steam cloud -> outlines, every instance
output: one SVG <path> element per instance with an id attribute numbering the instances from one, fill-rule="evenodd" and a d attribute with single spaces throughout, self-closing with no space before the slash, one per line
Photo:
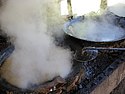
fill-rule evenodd
<path id="1" fill-rule="evenodd" d="M 3 6 L 1 7 L 0 14 L 0 22 L 2 30 L 6 32 L 8 35 L 12 37 L 12 42 L 13 42 L 15 46 L 15 50 L 9 59 L 10 62 L 6 62 L 3 67 L 2 70 L 2 77 L 3 77 L 10 83 L 18 87 L 23 88 L 27 88 L 32 84 L 37 84 L 42 83 L 46 81 L 51 80 L 55 77 L 60 75 L 61 77 L 65 77 L 70 73 L 72 65 L 71 62 L 71 53 L 68 49 L 64 49 L 55 45 L 53 36 L 51 35 L 62 36 L 61 28 L 61 24 L 60 23 L 64 20 L 61 20 L 59 16 L 56 13 L 55 6 L 57 5 L 54 3 L 50 3 L 53 1 L 49 0 L 8 0 L 5 2 L 3 2 Z M 50 12 L 51 10 L 52 14 Z"/>
<path id="2" fill-rule="evenodd" d="M 124 33 L 125 33 L 124 29 L 120 27 L 119 26 L 114 24 L 115 17 L 114 15 L 110 17 L 110 14 L 109 16 L 108 14 L 109 17 L 106 17 L 105 13 L 104 15 L 100 15 L 95 17 L 89 18 L 89 17 L 84 20 L 84 21 L 73 23 L 75 24 L 71 24 L 73 25 L 69 27 L 71 34 L 78 38 L 84 39 L 92 41 L 111 41 L 118 40 L 124 37 Z"/>
<path id="3" fill-rule="evenodd" d="M 69 25 L 67 30 L 66 32 L 76 37 L 81 39 L 93 41 L 99 41 L 97 42 L 105 41 L 103 42 L 108 41 L 106 42 L 110 41 L 119 40 L 123 38 L 124 38 L 125 34 L 125 30 L 122 28 L 121 27 L 124 27 L 125 21 L 123 18 L 119 21 L 117 20 L 118 16 L 121 17 L 125 17 L 125 6 L 124 2 L 122 5 L 122 3 L 118 3 L 118 4 L 108 7 L 107 8 L 106 10 L 99 10 L 97 13 L 93 12 L 90 13 L 85 15 L 85 16 L 84 20 L 78 22 L 78 21 L 75 22 Z M 121 23 L 121 26 L 120 25 Z"/>
<path id="4" fill-rule="evenodd" d="M 64 23 L 63 22 L 55 9 L 57 9 L 55 3 L 51 3 L 51 0 L 8 0 L 5 2 L 3 2 L 3 6 L 1 7 L 0 14 L 0 22 L 2 30 L 4 30 L 7 34 L 13 38 L 12 42 L 13 42 L 15 46 L 15 50 L 14 52 L 9 59 L 10 62 L 6 62 L 3 67 L 2 70 L 2 76 L 9 82 L 14 85 L 22 88 L 26 88 L 31 84 L 38 84 L 52 79 L 56 76 L 60 76 L 65 77 L 70 73 L 72 65 L 71 62 L 71 53 L 68 49 L 64 49 L 55 45 L 53 36 L 51 35 L 58 36 L 62 36 L 61 28 L 61 23 Z M 97 17 L 92 18 L 92 19 L 88 17 L 84 22 L 74 24 L 72 29 L 75 31 L 71 32 L 78 37 L 80 38 L 84 37 L 88 39 L 96 41 L 98 40 L 107 41 L 116 39 L 121 38 L 124 34 L 124 30 L 121 28 L 115 25 L 113 21 L 115 19 L 115 15 L 114 17 L 112 16 L 107 18 L 106 19 L 105 14 L 101 14 L 100 19 Z M 117 11 L 118 9 L 118 12 L 123 13 L 121 7 L 120 10 L 116 6 L 115 8 L 111 7 L 113 11 Z M 98 20 L 94 20 L 97 18 Z M 114 9 L 116 8 L 117 10 Z"/>

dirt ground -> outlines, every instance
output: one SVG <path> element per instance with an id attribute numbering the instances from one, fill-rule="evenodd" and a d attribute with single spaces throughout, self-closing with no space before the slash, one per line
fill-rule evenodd
<path id="1" fill-rule="evenodd" d="M 121 82 L 110 94 L 125 94 L 125 77 Z"/>

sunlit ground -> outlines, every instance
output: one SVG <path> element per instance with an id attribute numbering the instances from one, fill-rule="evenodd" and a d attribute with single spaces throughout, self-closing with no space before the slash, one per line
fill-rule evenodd
<path id="1" fill-rule="evenodd" d="M 100 0 L 71 0 L 72 8 L 72 10 L 73 14 L 77 14 L 78 16 L 88 13 L 92 11 L 98 11 L 100 7 Z M 61 15 L 67 15 L 68 14 L 67 5 L 67 0 L 63 0 L 61 3 Z"/>
<path id="2" fill-rule="evenodd" d="M 61 11 L 61 15 L 68 15 L 68 11 L 67 4 L 67 0 L 62 0 L 61 3 L 61 7 L 60 5 Z"/>
<path id="3" fill-rule="evenodd" d="M 108 0 L 108 6 L 111 6 L 116 4 L 121 3 L 125 4 L 125 0 Z"/>
<path id="4" fill-rule="evenodd" d="M 81 15 L 86 14 L 92 11 L 93 11 L 97 12 L 100 8 L 100 1 L 102 0 L 72 0 L 72 6 L 73 14 L 77 14 L 78 16 Z"/>
<path id="5" fill-rule="evenodd" d="M 73 15 L 77 15 L 78 16 L 83 15 L 89 13 L 93 11 L 95 12 L 99 11 L 100 7 L 101 0 L 71 0 L 72 8 Z M 61 15 L 68 15 L 67 0 L 62 0 L 61 5 Z M 110 6 L 114 5 L 118 3 L 124 3 L 125 5 L 125 0 L 107 0 L 108 4 L 108 6 Z"/>

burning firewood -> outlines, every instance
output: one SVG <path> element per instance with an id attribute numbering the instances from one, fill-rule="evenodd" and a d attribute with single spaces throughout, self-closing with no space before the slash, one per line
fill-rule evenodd
<path id="1" fill-rule="evenodd" d="M 80 69 L 80 71 L 71 82 L 71 83 L 67 88 L 67 92 L 68 92 L 74 89 L 77 85 L 78 84 L 81 82 L 83 75 L 83 69 Z"/>
<path id="2" fill-rule="evenodd" d="M 41 86 L 36 90 L 34 91 L 36 92 L 40 92 L 42 94 L 48 94 L 49 92 L 54 90 L 55 89 L 56 91 L 56 86 L 59 85 L 61 86 L 65 84 L 66 82 L 63 78 L 59 76 L 60 77 L 56 77 L 52 82 L 49 82 Z M 59 93 L 58 92 L 58 94 L 59 94 Z"/>

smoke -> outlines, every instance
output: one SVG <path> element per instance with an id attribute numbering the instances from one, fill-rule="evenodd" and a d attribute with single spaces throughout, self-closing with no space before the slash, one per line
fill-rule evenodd
<path id="1" fill-rule="evenodd" d="M 58 14 L 54 7 L 58 5 L 50 0 L 7 0 L 3 5 L 1 8 L 0 13 L 0 19 L 1 29 L 9 35 L 7 36 L 11 36 L 12 41 L 15 46 L 15 50 L 7 62 L 3 65 L 2 70 L 2 77 L 3 77 L 10 83 L 18 87 L 23 88 L 27 88 L 32 84 L 37 84 L 42 83 L 46 81 L 51 80 L 56 76 L 60 76 L 64 78 L 70 73 L 72 65 L 71 62 L 71 53 L 68 49 L 64 49 L 55 45 L 53 36 L 51 35 L 59 36 L 63 36 L 61 30 L 61 28 L 63 21 Z M 49 13 L 50 10 L 53 14 Z"/>

